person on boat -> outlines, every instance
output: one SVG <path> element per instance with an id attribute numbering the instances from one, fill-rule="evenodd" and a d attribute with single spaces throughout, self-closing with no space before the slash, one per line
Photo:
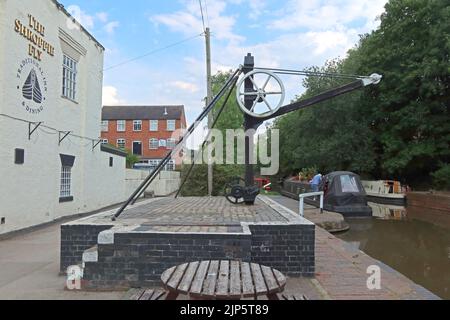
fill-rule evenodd
<path id="1" fill-rule="evenodd" d="M 321 173 L 317 173 L 310 182 L 311 187 L 313 192 L 318 192 L 319 190 L 319 185 L 321 184 L 322 180 L 322 175 Z"/>

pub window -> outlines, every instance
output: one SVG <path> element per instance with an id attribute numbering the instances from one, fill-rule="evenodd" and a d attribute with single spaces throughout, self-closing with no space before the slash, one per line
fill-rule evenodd
<path id="1" fill-rule="evenodd" d="M 64 202 L 73 201 L 72 190 L 71 185 L 72 187 L 72 169 L 74 165 L 75 160 L 74 156 L 65 155 L 61 154 L 60 156 L 61 160 L 61 164 L 60 187 L 60 192 L 59 197 L 60 202 Z"/>
<path id="2" fill-rule="evenodd" d="M 63 59 L 63 78 L 62 95 L 67 98 L 71 100 L 75 101 L 77 92 L 76 90 L 77 72 L 77 62 L 73 59 L 64 54 Z"/>
<path id="3" fill-rule="evenodd" d="M 62 166 L 61 171 L 60 198 L 66 198 L 71 196 L 71 174 L 72 168 L 67 166 Z"/>
<path id="4" fill-rule="evenodd" d="M 108 139 L 102 139 L 101 142 L 101 144 L 105 145 L 109 143 Z"/>
<path id="5" fill-rule="evenodd" d="M 101 131 L 104 132 L 108 132 L 109 121 L 105 120 L 107 121 L 102 121 L 101 124 Z"/>
<path id="6" fill-rule="evenodd" d="M 160 139 L 159 142 L 159 147 L 163 147 L 163 148 L 167 147 L 167 141 L 164 139 Z"/>
<path id="7" fill-rule="evenodd" d="M 157 139 L 150 139 L 149 142 L 149 149 L 150 149 L 154 150 L 159 148 L 159 140 Z"/>
<path id="8" fill-rule="evenodd" d="M 175 131 L 176 127 L 176 120 L 167 120 L 167 131 Z"/>
<path id="9" fill-rule="evenodd" d="M 121 149 L 125 149 L 126 142 L 125 139 L 118 139 L 117 142 L 117 147 Z"/>
<path id="10" fill-rule="evenodd" d="M 124 120 L 117 120 L 117 131 L 120 132 L 125 132 L 126 130 L 126 121 Z"/>
<path id="11" fill-rule="evenodd" d="M 158 120 L 150 120 L 150 131 L 155 132 L 159 131 L 158 130 Z"/>
<path id="12" fill-rule="evenodd" d="M 140 120 L 134 120 L 133 123 L 133 131 L 142 131 L 142 121 Z"/>

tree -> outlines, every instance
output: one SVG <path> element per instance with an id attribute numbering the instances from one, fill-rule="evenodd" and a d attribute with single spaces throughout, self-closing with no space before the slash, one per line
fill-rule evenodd
<path id="1" fill-rule="evenodd" d="M 384 78 L 379 85 L 339 97 L 317 106 L 280 118 L 275 124 L 281 131 L 281 165 L 286 173 L 303 167 L 316 165 L 323 170 L 347 169 L 362 173 L 369 173 L 376 178 L 396 178 L 414 185 L 425 184 L 430 185 L 433 178 L 437 184 L 442 186 L 444 180 L 450 180 L 449 162 L 450 158 L 450 4 L 450 0 L 391 0 L 386 6 L 386 11 L 381 17 L 381 26 L 370 34 L 361 36 L 359 44 L 349 52 L 345 60 L 328 62 L 324 67 L 312 70 L 369 75 L 374 72 L 382 74 Z M 303 82 L 307 90 L 303 97 L 307 97 L 339 83 L 334 79 L 309 77 Z"/>
<path id="2" fill-rule="evenodd" d="M 380 28 L 362 39 L 358 50 L 359 72 L 366 73 L 375 70 L 384 75 L 384 79 L 379 86 L 371 88 L 366 96 L 365 113 L 372 121 L 372 131 L 376 134 L 379 154 L 376 160 L 378 165 L 378 176 L 394 176 L 406 178 L 413 183 L 430 179 L 430 173 L 438 170 L 449 163 L 450 155 L 450 87 L 450 0 L 391 0 L 386 6 L 386 11 L 381 18 Z"/>

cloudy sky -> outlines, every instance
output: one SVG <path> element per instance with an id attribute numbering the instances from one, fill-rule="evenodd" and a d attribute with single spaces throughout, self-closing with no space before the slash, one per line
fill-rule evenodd
<path id="1" fill-rule="evenodd" d="M 174 0 L 160 1 L 138 0 L 125 1 L 109 0 L 59 0 L 106 48 L 104 79 L 104 104 L 112 105 L 117 104 L 185 104 L 189 122 L 196 118 L 203 106 L 202 100 L 206 94 L 205 50 L 202 19 L 199 0 Z M 369 32 L 379 25 L 378 19 L 387 0 L 202 0 L 205 24 L 211 27 L 213 72 L 237 68 L 243 61 L 243 57 L 249 52 L 254 53 L 257 66 L 301 69 L 315 65 L 322 65 L 328 59 L 345 56 L 347 50 L 356 44 L 360 35 Z M 301 79 L 292 77 L 284 79 L 289 99 L 302 92 Z"/>

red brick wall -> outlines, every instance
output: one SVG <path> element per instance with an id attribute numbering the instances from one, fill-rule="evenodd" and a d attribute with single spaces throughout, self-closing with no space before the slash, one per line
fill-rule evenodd
<path id="1" fill-rule="evenodd" d="M 133 141 L 142 141 L 142 158 L 155 159 L 162 159 L 170 150 L 164 147 L 160 147 L 156 150 L 150 150 L 149 145 L 149 140 L 153 138 L 158 139 L 164 139 L 166 140 L 172 137 L 173 132 L 167 131 L 167 120 L 159 120 L 158 126 L 159 132 L 152 132 L 149 130 L 150 124 L 149 120 L 142 120 L 142 131 L 137 132 L 133 131 L 133 120 L 126 120 L 126 132 L 117 132 L 117 121 L 113 120 L 110 120 L 108 126 L 108 132 L 102 132 L 101 137 L 104 139 L 108 139 L 108 143 L 117 147 L 117 139 L 126 139 L 126 149 L 132 151 Z M 176 129 L 186 128 L 186 121 L 184 115 L 181 120 L 176 120 Z M 178 141 L 180 137 L 178 136 L 174 138 Z"/>

